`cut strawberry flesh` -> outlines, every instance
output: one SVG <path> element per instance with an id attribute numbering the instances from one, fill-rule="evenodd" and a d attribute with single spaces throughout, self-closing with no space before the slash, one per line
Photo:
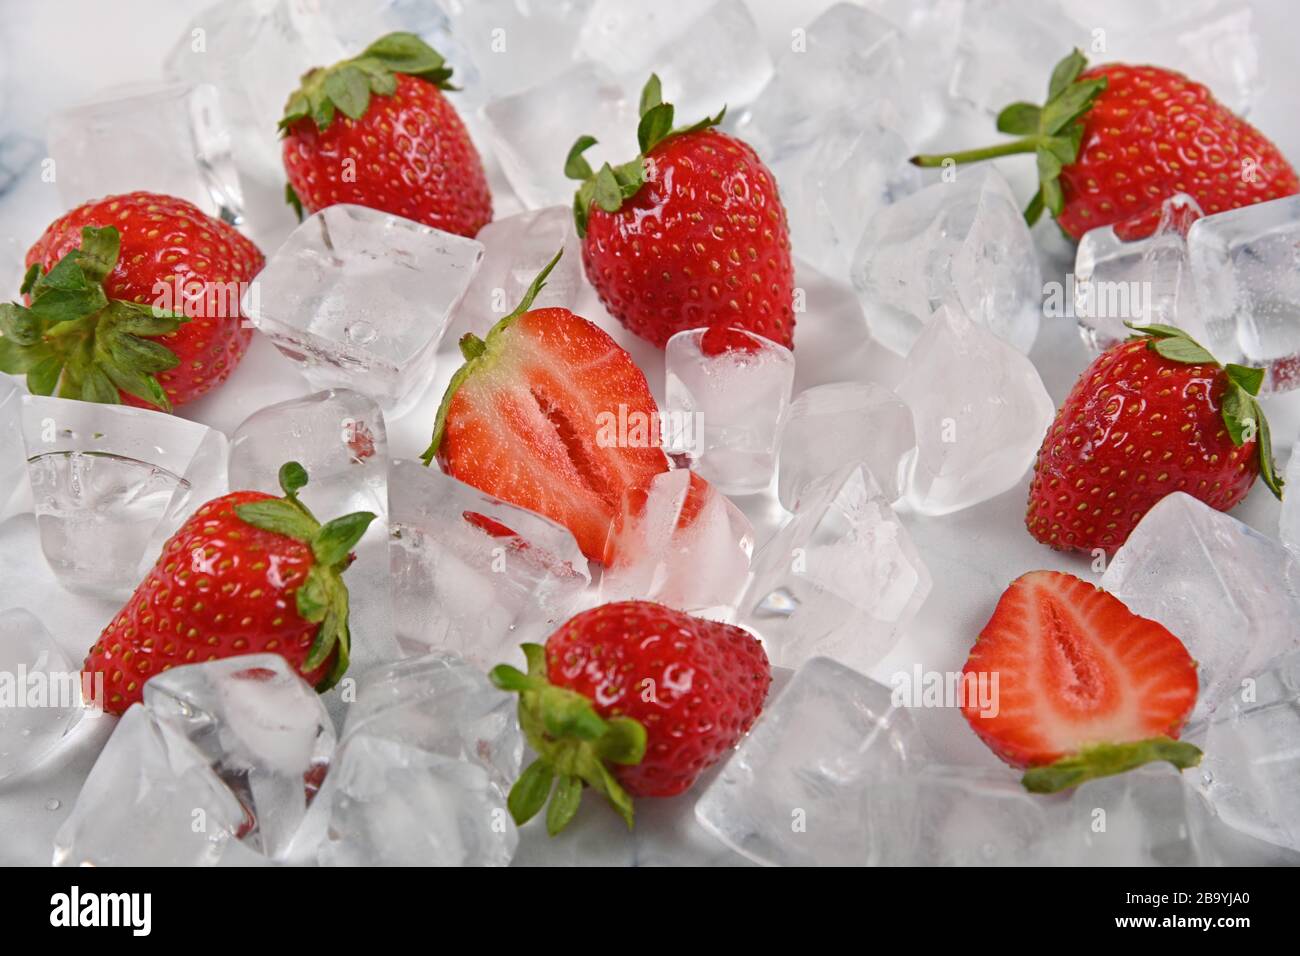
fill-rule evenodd
<path id="1" fill-rule="evenodd" d="M 964 670 L 970 683 L 982 676 L 990 689 L 993 674 L 998 678 L 995 715 L 967 696 L 962 711 L 974 730 L 1002 759 L 1017 767 L 1042 766 L 1099 744 L 1132 742 L 1162 736 L 1176 737 L 1195 704 L 1197 688 L 1196 665 L 1181 642 L 1160 624 L 1134 614 L 1112 595 L 1071 575 L 1037 570 L 1019 578 L 1007 589 L 973 648 Z"/>
<path id="2" fill-rule="evenodd" d="M 525 313 L 489 337 L 487 348 L 474 370 L 459 385 L 449 403 L 438 459 L 448 473 L 499 498 L 544 514 L 569 528 L 586 556 L 599 561 L 608 528 L 625 489 L 667 469 L 667 460 L 658 443 L 658 411 L 644 376 L 626 353 L 600 328 L 565 309 L 543 309 Z"/>

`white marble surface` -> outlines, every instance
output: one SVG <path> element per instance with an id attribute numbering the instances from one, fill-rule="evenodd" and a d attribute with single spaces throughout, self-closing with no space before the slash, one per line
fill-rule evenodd
<path id="1" fill-rule="evenodd" d="M 195 0 L 0 0 L 0 136 L 33 140 L 32 160 L 0 195 L 0 276 L 6 295 L 17 295 L 15 263 L 48 222 L 63 211 L 55 186 L 39 179 L 44 118 L 53 110 L 81 102 L 112 85 L 160 80 L 162 59 L 202 3 Z M 1029 475 L 1016 488 L 982 505 L 940 519 L 906 515 L 904 519 L 934 578 L 934 588 L 907 638 L 872 674 L 880 679 L 918 663 L 928 670 L 958 670 L 1007 581 L 1032 568 L 1056 568 L 1098 580 L 1087 562 L 1050 551 L 1031 540 L 1022 523 Z M 695 825 L 690 795 L 670 801 L 644 801 L 638 834 L 629 837 L 613 814 L 590 803 L 565 839 L 550 842 L 536 821 L 525 830 L 518 857 L 520 864 L 744 863 Z M 84 721 L 59 753 L 32 774 L 0 784 L 0 864 L 48 863 L 53 833 L 68 811 L 113 721 Z M 848 286 L 800 268 L 796 283 L 807 292 L 807 312 L 798 317 L 796 388 L 855 378 L 891 383 L 900 361 L 868 341 L 856 298 Z M 56 584 L 39 556 L 30 516 L 0 524 L 0 607 L 25 606 L 35 609 L 71 656 L 80 660 L 117 607 L 71 596 Z M 1271 81 L 1252 117 L 1294 162 L 1300 158 L 1300 87 L 1289 77 L 1297 6 L 1286 0 L 1261 0 L 1254 4 L 1263 39 L 1262 70 Z M 181 412 L 230 433 L 254 409 L 311 391 L 291 365 L 260 336 L 227 384 Z M 1054 400 L 1059 403 L 1088 359 L 1071 320 L 1046 320 L 1032 356 Z M 390 448 L 395 457 L 414 457 L 426 447 L 438 401 L 456 363 L 449 340 L 442 351 L 438 378 L 415 410 L 388 425 Z M 923 725 L 939 754 L 963 763 L 995 768 L 1001 765 L 969 731 L 957 710 L 923 713 Z M 640 363 L 657 393 L 662 394 L 662 353 L 629 334 L 605 313 L 587 286 L 576 310 L 604 326 Z M 1300 393 L 1268 401 L 1282 462 L 1300 428 Z M 1278 505 L 1259 484 L 1235 515 L 1270 534 L 1276 533 Z M 739 500 L 758 530 L 761 545 L 782 515 L 771 494 Z M 1002 167 L 1021 195 L 1027 195 L 1031 162 L 1010 160 Z M 494 172 L 496 214 L 501 217 L 522 208 Z M 972 127 L 994 136 L 991 117 L 971 117 Z M 1045 277 L 1059 276 L 1065 265 L 1057 261 Z"/>

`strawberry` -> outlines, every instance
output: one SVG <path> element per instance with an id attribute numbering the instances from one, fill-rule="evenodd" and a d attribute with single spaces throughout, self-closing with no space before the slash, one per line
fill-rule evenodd
<path id="1" fill-rule="evenodd" d="M 288 180 L 286 198 L 299 212 L 315 212 L 332 204 L 351 203 L 384 211 L 471 239 L 492 217 L 492 202 L 483 165 L 463 122 L 442 91 L 456 89 L 448 83 L 452 72 L 441 56 L 412 33 L 391 33 L 372 43 L 360 56 L 304 74 L 301 87 L 289 96 L 280 125 L 283 135 L 282 156 Z"/>
<path id="2" fill-rule="evenodd" d="M 594 173 L 582 153 L 596 141 L 587 135 L 576 141 L 566 161 L 565 174 L 584 183 L 575 194 L 575 215 L 586 274 L 608 311 L 632 331 L 661 348 L 676 331 L 726 325 L 749 330 L 790 348 L 794 344 L 793 270 L 786 214 L 773 176 L 748 144 L 715 129 L 726 110 L 686 128 L 673 129 L 673 106 L 661 101 L 660 80 L 652 75 L 641 96 L 638 139 L 642 154 L 615 169 L 606 164 Z"/>
<path id="3" fill-rule="evenodd" d="M 351 562 L 351 551 L 375 516 L 361 511 L 320 524 L 296 495 L 309 479 L 301 465 L 290 461 L 279 470 L 284 497 L 238 490 L 202 505 L 165 544 L 158 561 L 88 653 L 82 672 L 86 677 L 103 676 L 103 709 L 117 715 L 142 699 L 143 685 L 152 675 L 180 665 L 256 653 L 277 652 L 321 692 L 336 684 L 346 670 L 349 658 L 348 593 L 341 576 Z"/>
<path id="4" fill-rule="evenodd" d="M 255 245 L 228 225 L 211 218 L 184 200 L 139 191 L 82 204 L 51 224 L 26 255 L 28 270 L 21 289 L 28 306 L 0 303 L 0 371 L 25 375 L 31 393 L 170 410 L 203 395 L 227 379 L 247 349 L 252 333 L 242 320 L 239 304 L 244 286 L 261 270 L 265 260 Z"/>
<path id="5" fill-rule="evenodd" d="M 644 376 L 631 357 L 595 324 L 562 308 L 529 310 L 559 254 L 530 285 L 520 305 L 491 329 L 485 340 L 468 333 L 459 341 L 466 363 L 453 375 L 438 412 L 432 442 L 422 458 L 427 465 L 436 457 L 444 472 L 501 499 L 537 512 L 567 526 L 588 559 L 601 560 L 607 531 L 626 488 L 667 469 L 667 460 L 659 444 L 658 410 Z"/>
<path id="6" fill-rule="evenodd" d="M 1164 495 L 1181 490 L 1223 512 L 1244 499 L 1258 474 L 1280 499 L 1283 479 L 1275 471 L 1268 423 L 1255 398 L 1265 372 L 1237 365 L 1221 366 L 1212 355 L 1179 329 L 1160 325 L 1135 328 L 1142 336 L 1111 347 L 1094 360 L 1067 396 L 1039 450 L 1031 483 L 1026 523 L 1032 536 L 1058 550 L 1115 552 L 1139 521 Z"/>
<path id="7" fill-rule="evenodd" d="M 1054 67 L 1045 106 L 1020 102 L 1009 105 L 997 116 L 997 129 L 1020 138 L 990 148 L 913 157 L 914 165 L 939 167 L 949 160 L 959 163 L 1019 153 L 1036 154 L 1041 186 L 1025 212 L 1031 225 L 1046 208 L 1070 237 L 1077 240 L 1090 230 L 1147 213 L 1150 231 L 1155 227 L 1162 201 L 1179 192 L 1192 196 L 1207 215 L 1300 192 L 1296 173 L 1271 141 L 1216 100 L 1207 88 L 1169 69 L 1112 63 L 1085 71 L 1086 60 L 1077 49 Z"/>
<path id="8" fill-rule="evenodd" d="M 544 645 L 524 644 L 528 674 L 502 663 L 489 674 L 499 689 L 520 693 L 519 722 L 538 758 L 523 773 L 509 794 L 508 807 L 520 825 L 537 814 L 550 796 L 546 828 L 554 836 L 576 813 L 584 784 L 603 794 L 632 827 L 634 797 L 665 797 L 680 794 L 736 744 L 760 713 L 771 681 L 770 665 L 759 641 L 741 628 L 701 619 L 643 600 L 603 605 L 576 615 L 552 634 Z"/>
<path id="9" fill-rule="evenodd" d="M 1093 778 L 1122 772 L 1152 761 L 1164 760 L 1181 769 L 1197 765 L 1201 755 L 1196 747 L 1176 740 L 1195 703 L 1198 687 L 1196 666 L 1183 644 L 1159 623 L 1135 615 L 1114 596 L 1074 576 L 1060 572 L 1034 571 L 1017 578 L 1005 591 L 973 647 L 962 674 L 967 687 L 982 678 L 993 692 L 992 707 L 968 694 L 961 708 L 972 729 L 997 756 L 1016 768 L 1030 768 L 1022 781 L 1033 792 L 1056 792 Z"/>

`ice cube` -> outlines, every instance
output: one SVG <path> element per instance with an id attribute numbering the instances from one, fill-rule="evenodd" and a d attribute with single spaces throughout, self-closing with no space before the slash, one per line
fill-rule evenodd
<path id="1" fill-rule="evenodd" d="M 688 611 L 734 606 L 746 582 L 755 533 L 748 519 L 730 500 L 690 471 L 680 469 L 656 475 L 647 487 L 633 488 L 624 493 L 620 516 L 614 520 L 606 546 L 607 559 L 600 585 L 601 602 L 636 599 L 650 600 Z"/>
<path id="2" fill-rule="evenodd" d="M 30 512 L 32 508 L 31 489 L 22 434 L 22 391 L 14 380 L 4 375 L 0 380 L 0 523 L 15 515 Z"/>
<path id="3" fill-rule="evenodd" d="M 1058 857 L 1051 862 L 1067 865 L 1110 866 L 1183 866 L 1198 863 L 1187 806 L 1188 788 L 1183 779 L 1191 780 L 1197 771 L 1182 773 L 1167 765 L 1152 765 L 1134 771 L 1089 781 L 1074 790 L 1058 821 L 1059 838 L 1053 841 Z"/>
<path id="4" fill-rule="evenodd" d="M 994 497 L 1017 485 L 1031 464 L 1054 415 L 1055 408 L 1033 364 L 1026 357 L 954 308 L 944 306 L 936 313 L 908 355 L 897 393 L 912 411 L 918 447 L 909 478 L 907 498 L 910 507 L 923 514 L 940 515 L 960 510 Z"/>
<path id="5" fill-rule="evenodd" d="M 437 652 L 366 672 L 358 681 L 355 700 L 348 709 L 344 737 L 357 733 L 380 738 L 428 752 L 481 765 L 504 796 L 518 776 L 523 754 L 523 740 L 516 718 L 517 698 L 495 688 L 482 671 L 453 655 Z"/>
<path id="6" fill-rule="evenodd" d="M 948 302 L 960 304 L 968 315 L 1022 352 L 1028 352 L 1038 334 L 1043 288 L 1033 241 L 1018 204 L 1005 180 L 991 167 L 958 171 L 955 179 L 935 183 L 880 210 L 868 226 L 854 255 L 852 277 L 873 336 L 898 354 L 906 354 L 938 308 Z"/>
<path id="7" fill-rule="evenodd" d="M 791 518 L 755 557 L 752 578 L 740 605 L 741 623 L 759 633 L 772 664 L 796 668 L 812 656 L 827 656 L 866 672 L 891 650 L 930 592 L 931 577 L 905 530 L 868 471 L 853 465 L 809 487 Z"/>
<path id="8" fill-rule="evenodd" d="M 866 790 L 867 813 L 864 836 L 876 862 L 887 865 L 936 866 L 991 866 L 1044 865 L 1053 861 L 1045 843 L 1053 831 L 1052 807 L 1060 802 L 1026 792 L 1012 773 L 963 767 L 935 766 L 896 780 L 882 779 Z"/>
<path id="9" fill-rule="evenodd" d="M 1146 514 L 1114 556 L 1100 584 L 1138 614 L 1158 621 L 1178 637 L 1198 664 L 1199 695 L 1194 720 L 1208 715 L 1240 687 L 1240 680 L 1255 673 L 1268 660 L 1300 646 L 1300 566 L 1286 548 L 1235 519 L 1180 491 L 1166 496 Z"/>
<path id="10" fill-rule="evenodd" d="M 1279 535 L 1281 542 L 1295 553 L 1300 554 L 1300 494 L 1284 494 L 1279 518 Z M 1293 489 L 1300 488 L 1300 440 L 1292 446 L 1285 474 L 1285 486 Z M 4 411 L 0 407 L 0 415 Z"/>
<path id="11" fill-rule="evenodd" d="M 1281 391 L 1300 386 L 1300 271 L 1295 268 L 1297 244 L 1300 240 L 1300 197 L 1287 197 L 1210 215 L 1194 223 L 1188 233 L 1188 249 L 1199 296 L 1200 308 L 1209 340 L 1202 342 L 1222 362 L 1233 362 L 1267 368 L 1264 390 Z"/>
<path id="12" fill-rule="evenodd" d="M 590 579 L 588 566 L 569 531 L 537 514 L 500 501 L 417 461 L 393 461 L 390 477 L 390 554 L 397 635 L 404 649 L 413 654 L 435 649 L 448 651 L 484 668 L 520 658 L 519 643 L 542 640 L 572 614 Z"/>
<path id="13" fill-rule="evenodd" d="M 558 205 L 571 205 L 578 184 L 564 175 L 565 158 L 578 136 L 590 133 L 598 142 L 586 155 L 596 169 L 605 161 L 615 164 L 629 161 L 639 153 L 636 137 L 638 121 L 636 102 L 628 97 L 619 78 L 598 64 L 582 63 L 546 83 L 488 103 L 483 111 L 487 134 L 508 181 L 525 206 L 532 209 Z"/>
<path id="14" fill-rule="evenodd" d="M 1043 102 L 1053 68 L 1072 48 L 1091 49 L 1089 31 L 1066 16 L 1057 0 L 1041 0 L 1030 5 L 1011 0 L 970 0 L 961 10 L 962 27 L 950 85 L 950 93 L 994 114 L 1015 101 Z"/>
<path id="15" fill-rule="evenodd" d="M 1295 851 L 1300 849 L 1300 706 L 1300 653 L 1291 651 L 1254 672 L 1220 708 L 1207 730 L 1203 759 L 1198 772 L 1197 785 L 1222 823 L 1265 842 Z"/>
<path id="16" fill-rule="evenodd" d="M 744 330 L 728 330 L 726 334 L 738 340 L 712 355 L 705 350 L 705 329 L 686 330 L 673 335 L 665 346 L 665 411 L 672 425 L 665 437 L 670 453 L 685 454 L 692 460 L 694 470 L 725 494 L 746 494 L 766 490 L 773 476 L 781 425 L 790 400 L 795 366 L 793 354 L 781 345 Z"/>
<path id="17" fill-rule="evenodd" d="M 441 5 L 448 15 L 450 32 L 465 48 L 473 59 L 486 91 L 490 98 L 507 96 L 534 86 L 544 86 L 574 61 L 578 30 L 575 25 L 583 21 L 592 0 L 443 0 Z"/>
<path id="18" fill-rule="evenodd" d="M 50 754 L 82 715 L 81 676 L 37 617 L 25 608 L 11 608 L 0 613 L 0 672 L 11 684 L 11 699 L 0 704 L 0 780 L 16 775 L 38 764 Z"/>
<path id="19" fill-rule="evenodd" d="M 60 866 L 187 866 L 217 864 L 226 846 L 250 825 L 241 803 L 212 770 L 206 758 L 177 730 L 157 720 L 142 705 L 133 705 L 121 718 L 82 787 L 74 807 L 55 837 L 53 863 Z"/>
<path id="20" fill-rule="evenodd" d="M 1193 197 L 1180 193 L 1163 201 L 1159 223 L 1151 234 L 1132 236 L 1112 225 L 1088 231 L 1080 241 L 1075 264 L 1075 311 L 1085 342 L 1097 353 L 1128 338 L 1132 333 L 1125 321 L 1141 326 L 1163 324 L 1185 329 L 1197 341 L 1207 337 L 1201 323 L 1185 238 L 1192 223 L 1203 214 Z"/>
<path id="21" fill-rule="evenodd" d="M 900 776 L 926 761 L 925 745 L 907 712 L 893 705 L 890 689 L 834 661 L 816 657 L 804 663 L 787 687 L 768 706 L 715 780 L 695 804 L 698 822 L 732 848 L 759 863 L 785 865 L 865 865 L 874 861 L 874 851 L 866 830 L 868 791 L 875 782 Z"/>
<path id="22" fill-rule="evenodd" d="M 472 332 L 482 337 L 505 315 L 512 312 L 536 277 L 561 249 L 563 254 L 546 279 L 543 288 L 534 301 L 532 308 L 574 307 L 582 284 L 581 254 L 575 228 L 572 205 L 525 212 L 489 223 L 475 237 L 485 248 L 484 260 L 456 314 L 455 329 L 457 333 Z"/>
<path id="23" fill-rule="evenodd" d="M 911 411 L 892 391 L 878 384 L 866 382 L 839 382 L 810 388 L 797 395 L 791 404 L 781 439 L 778 473 L 778 494 L 785 509 L 794 511 L 801 495 L 811 484 L 849 465 L 861 463 L 868 468 L 887 501 L 897 501 L 903 490 L 908 465 L 917 445 Z"/>
<path id="24" fill-rule="evenodd" d="M 88 200 L 144 189 L 189 200 L 210 216 L 238 225 L 243 220 L 243 197 L 231 150 L 231 134 L 224 121 L 217 89 L 209 83 L 179 84 L 122 90 L 116 98 L 107 92 L 96 101 L 54 114 L 50 120 L 47 136 L 49 155 L 54 162 L 60 195 L 69 209 Z"/>
<path id="25" fill-rule="evenodd" d="M 300 837 L 322 835 L 314 856 L 323 866 L 480 866 L 509 864 L 518 843 L 518 833 L 498 787 L 483 766 L 359 732 L 348 735 L 339 748 L 322 789 L 315 800 Z"/>
<path id="26" fill-rule="evenodd" d="M 278 654 L 256 654 L 173 668 L 151 678 L 144 687 L 144 704 L 156 721 L 184 736 L 243 806 L 249 823 L 240 837 L 273 859 L 284 854 L 327 770 L 336 742 L 335 730 L 318 695 Z"/>
<path id="27" fill-rule="evenodd" d="M 158 555 L 162 542 L 196 506 L 224 490 L 226 440 L 223 434 L 200 424 L 152 410 L 27 395 L 22 398 L 23 432 L 34 504 L 44 556 L 61 584 L 77 593 L 117 598 L 129 594 Z"/>
<path id="28" fill-rule="evenodd" d="M 349 387 L 372 397 L 394 418 L 418 402 L 434 377 L 437 345 L 484 256 L 481 243 L 365 207 L 344 204 L 327 207 L 304 221 L 269 260 L 244 297 L 243 310 L 253 324 L 271 337 L 283 354 L 301 364 L 304 375 L 316 388 Z"/>

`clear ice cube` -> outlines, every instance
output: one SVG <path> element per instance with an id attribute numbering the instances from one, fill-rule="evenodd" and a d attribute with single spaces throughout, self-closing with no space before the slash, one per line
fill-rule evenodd
<path id="1" fill-rule="evenodd" d="M 996 113 L 1009 104 L 1018 101 L 1042 103 L 1053 68 L 1072 48 L 1091 49 L 1089 31 L 1068 17 L 1057 0 L 1039 0 L 1031 5 L 1011 0 L 971 0 L 961 10 L 961 32 L 950 82 L 951 96 L 966 100 L 991 113 Z"/>
<path id="2" fill-rule="evenodd" d="M 0 780 L 19 774 L 38 764 L 50 754 L 82 715 L 81 683 L 79 669 L 74 667 L 39 619 L 25 608 L 11 608 L 0 613 L 0 671 L 11 683 L 13 698 L 0 706 Z"/>
<path id="3" fill-rule="evenodd" d="M 1300 495 L 1293 493 L 1283 495 L 1279 521 L 1279 535 L 1281 542 L 1295 553 L 1300 554 Z M 1292 446 L 1284 478 L 1286 488 L 1300 488 L 1300 450 L 1300 440 Z"/>
<path id="4" fill-rule="evenodd" d="M 1055 408 L 1034 365 L 1025 356 L 956 309 L 944 306 L 936 313 L 907 356 L 897 394 L 911 408 L 917 441 L 907 492 L 908 505 L 922 514 L 943 515 L 986 501 L 1016 486 L 1032 463 L 1043 438 L 1054 417 Z"/>
<path id="5" fill-rule="evenodd" d="M 759 633 L 772 664 L 795 668 L 813 656 L 827 656 L 865 672 L 887 655 L 921 607 L 932 586 L 931 577 L 907 532 L 871 476 L 862 466 L 852 466 L 816 483 L 805 492 L 793 516 L 755 555 L 751 580 L 740 605 L 740 623 Z"/>
<path id="6" fill-rule="evenodd" d="M 357 733 L 388 740 L 434 754 L 481 765 L 502 794 L 506 794 L 521 770 L 524 742 L 516 719 L 517 698 L 495 688 L 481 670 L 453 655 L 437 652 L 368 671 L 357 682 L 355 700 L 348 708 L 344 737 Z"/>
<path id="7" fill-rule="evenodd" d="M 1200 307 L 1209 340 L 1202 343 L 1222 362 L 1231 362 L 1267 368 L 1264 390 L 1281 391 L 1300 386 L 1300 270 L 1295 269 L 1296 247 L 1300 240 L 1300 197 L 1287 197 L 1206 216 L 1193 224 L 1188 233 L 1188 249 L 1199 295 Z"/>
<path id="8" fill-rule="evenodd" d="M 672 336 L 665 347 L 665 411 L 671 425 L 665 437 L 669 453 L 687 455 L 695 471 L 725 494 L 748 494 L 766 490 L 772 479 L 783 418 L 790 402 L 795 366 L 794 354 L 782 346 L 750 332 L 730 329 L 727 334 L 745 338 L 751 347 L 726 349 L 716 354 L 706 354 L 702 346 L 705 329 L 685 330 Z"/>
<path id="9" fill-rule="evenodd" d="M 1255 673 L 1268 660 L 1300 646 L 1300 566 L 1286 548 L 1235 519 L 1180 491 L 1167 496 L 1148 512 L 1113 557 L 1100 583 L 1135 613 L 1156 620 L 1178 637 L 1198 664 L 1199 695 L 1194 720 L 1208 715 L 1239 688 L 1241 680 Z"/>
<path id="10" fill-rule="evenodd" d="M 689 471 L 680 469 L 656 475 L 646 487 L 627 490 L 622 498 L 621 517 L 612 526 L 606 546 L 607 561 L 600 584 L 601 601 L 650 600 L 687 611 L 733 607 L 746 583 L 755 532 L 749 520 L 727 497 Z"/>
<path id="11" fill-rule="evenodd" d="M 1068 803 L 1059 813 L 1053 843 L 1057 863 L 1078 866 L 1184 866 L 1198 863 L 1189 817 L 1187 781 L 1194 779 L 1196 769 L 1181 773 L 1168 765 L 1152 765 L 1129 772 L 1088 781 L 1071 792 Z"/>
<path id="12" fill-rule="evenodd" d="M 50 157 L 54 162 L 60 196 L 69 208 L 90 200 L 144 189 L 189 200 L 210 216 L 238 225 L 243 220 L 243 197 L 232 154 L 231 134 L 225 123 L 217 89 L 208 83 L 122 90 L 115 99 L 105 95 L 94 102 L 59 112 L 50 117 L 47 140 Z"/>
<path id="13" fill-rule="evenodd" d="M 277 654 L 256 654 L 169 669 L 151 678 L 144 687 L 144 704 L 156 721 L 183 735 L 242 804 L 248 823 L 239 836 L 270 858 L 280 857 L 287 849 L 327 771 L 336 741 L 334 728 L 318 694 Z"/>
<path id="14" fill-rule="evenodd" d="M 22 426 L 35 511 L 44 555 L 59 582 L 73 592 L 105 597 L 121 597 L 130 593 L 156 558 L 162 542 L 198 505 L 223 492 L 227 442 L 223 434 L 200 424 L 152 410 L 27 395 L 22 398 Z"/>
<path id="15" fill-rule="evenodd" d="M 1161 324 L 1182 328 L 1199 341 L 1207 338 L 1201 323 L 1185 237 L 1193 222 L 1203 214 L 1193 197 L 1180 193 L 1164 201 L 1158 225 L 1148 236 L 1122 238 L 1114 225 L 1088 231 L 1079 242 L 1075 266 L 1074 309 L 1085 341 L 1096 353 L 1128 338 L 1133 332 L 1124 323 L 1129 322 L 1141 326 Z"/>
<path id="16" fill-rule="evenodd" d="M 873 336 L 898 355 L 906 354 L 941 305 L 956 302 L 971 317 L 1022 352 L 1028 352 L 1036 337 L 1042 310 L 1043 286 L 1033 241 L 1018 204 L 1005 180 L 991 167 L 958 171 L 954 180 L 937 182 L 882 209 L 870 222 L 853 257 L 852 278 Z"/>
<path id="17" fill-rule="evenodd" d="M 22 392 L 15 380 L 3 375 L 0 379 L 0 523 L 15 515 L 31 512 L 32 508 L 31 490 L 22 431 Z"/>
<path id="18" fill-rule="evenodd" d="M 636 137 L 638 118 L 635 100 L 628 96 L 620 79 L 600 64 L 582 63 L 544 84 L 489 102 L 483 109 L 486 132 L 509 183 L 525 206 L 531 209 L 572 204 L 578 183 L 565 177 L 563 169 L 569 149 L 580 135 L 591 134 L 598 142 L 586 155 L 596 169 L 604 162 L 615 164 L 629 161 L 639 153 Z"/>
<path id="19" fill-rule="evenodd" d="M 455 330 L 459 335 L 469 331 L 484 337 L 498 320 L 514 310 L 535 278 L 561 249 L 563 254 L 548 276 L 541 291 L 534 300 L 532 308 L 564 307 L 573 308 L 582 285 L 582 261 L 571 204 L 524 212 L 488 223 L 475 237 L 486 249 L 483 262 L 456 313 Z"/>
<path id="20" fill-rule="evenodd" d="M 1208 727 L 1204 748 L 1205 755 L 1198 770 L 1190 771 L 1220 822 L 1257 839 L 1295 851 L 1300 850 L 1300 712 L 1300 652 L 1293 651 L 1275 659 L 1251 675 L 1221 707 Z"/>
<path id="21" fill-rule="evenodd" d="M 876 782 L 895 778 L 926 762 L 925 744 L 906 710 L 894 706 L 890 689 L 840 664 L 824 658 L 812 658 L 801 667 L 786 688 L 768 706 L 713 783 L 701 795 L 695 807 L 698 821 L 727 845 L 755 861 L 771 865 L 867 865 L 877 858 L 865 826 L 869 812 L 869 791 Z"/>
<path id="22" fill-rule="evenodd" d="M 270 336 L 282 353 L 299 363 L 306 378 L 317 388 L 344 387 L 354 389 L 378 401 L 392 417 L 400 415 L 420 399 L 434 377 L 437 346 L 484 255 L 481 243 L 365 207 L 344 204 L 327 207 L 307 218 L 272 256 L 244 297 L 243 310 L 252 324 Z"/>
<path id="23" fill-rule="evenodd" d="M 592 0 L 440 0 L 448 19 L 448 30 L 472 57 L 486 94 L 491 98 L 507 96 L 535 86 L 544 86 L 576 59 L 577 31 L 574 25 L 583 22 Z"/>
<path id="24" fill-rule="evenodd" d="M 155 719 L 144 706 L 136 704 L 123 715 L 85 781 L 73 809 L 55 835 L 53 863 L 59 866 L 179 866 L 216 865 L 229 843 L 252 825 L 239 801 L 214 773 L 205 757 L 179 731 Z"/>
<path id="25" fill-rule="evenodd" d="M 902 495 L 908 466 L 917 444 L 911 411 L 890 389 L 870 382 L 839 382 L 809 388 L 797 395 L 789 408 L 781 439 L 778 470 L 778 493 L 782 506 L 793 512 L 803 492 L 814 483 L 852 464 L 866 465 L 887 501 L 894 502 Z"/>
<path id="26" fill-rule="evenodd" d="M 436 649 L 454 653 L 480 667 L 489 668 L 501 662 L 522 660 L 518 645 L 528 641 L 541 642 L 572 614 L 590 580 L 588 565 L 567 529 L 537 514 L 500 501 L 417 461 L 393 461 L 390 484 L 390 562 L 397 634 L 403 648 L 414 654 Z"/>
<path id="27" fill-rule="evenodd" d="M 314 845 L 316 861 L 325 866 L 504 866 L 510 862 L 518 843 L 518 833 L 501 792 L 483 766 L 360 732 L 348 735 L 338 749 L 326 780 L 314 803 L 299 838 L 320 838 Z"/>

